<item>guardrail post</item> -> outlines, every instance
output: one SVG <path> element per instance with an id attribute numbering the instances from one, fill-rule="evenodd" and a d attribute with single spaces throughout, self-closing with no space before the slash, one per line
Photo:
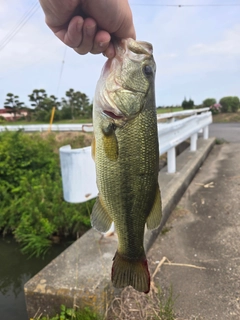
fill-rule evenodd
<path id="1" fill-rule="evenodd" d="M 190 151 L 196 151 L 197 149 L 197 143 L 198 135 L 199 134 L 195 133 L 191 136 L 191 140 Z"/>
<path id="2" fill-rule="evenodd" d="M 209 126 L 207 126 L 203 128 L 203 139 L 205 139 L 205 140 L 209 138 Z"/>
<path id="3" fill-rule="evenodd" d="M 174 146 L 173 148 L 169 149 L 167 153 L 167 157 L 168 169 L 168 173 L 175 173 L 176 171 L 176 150 Z"/>

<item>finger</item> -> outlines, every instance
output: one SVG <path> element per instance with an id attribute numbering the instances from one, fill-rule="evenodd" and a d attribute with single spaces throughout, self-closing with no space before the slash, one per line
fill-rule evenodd
<path id="1" fill-rule="evenodd" d="M 103 52 L 104 56 L 105 56 L 110 59 L 112 59 L 115 55 L 116 54 L 115 51 L 113 44 L 110 42 L 110 43 L 106 50 Z"/>
<path id="2" fill-rule="evenodd" d="M 74 50 L 80 54 L 86 54 L 92 50 L 94 44 L 94 40 L 96 33 L 97 27 L 96 23 L 93 19 L 89 18 L 86 18 L 83 25 L 82 34 L 82 41 L 80 44 L 76 49 Z"/>
<path id="3" fill-rule="evenodd" d="M 131 22 L 133 21 L 131 20 L 127 20 L 127 22 L 125 18 L 122 23 L 118 30 L 115 32 L 114 33 L 115 36 L 119 38 L 131 38 L 136 39 L 136 34 L 134 26 Z"/>
<path id="4" fill-rule="evenodd" d="M 90 52 L 93 54 L 97 54 L 105 52 L 109 46 L 110 45 L 111 37 L 109 33 L 105 31 L 101 30 L 97 32 L 95 37 L 92 49 Z"/>
<path id="5" fill-rule="evenodd" d="M 62 29 L 56 32 L 55 33 L 56 36 L 68 46 L 73 48 L 78 47 L 81 43 L 83 38 L 83 34 L 82 36 L 84 22 L 83 18 L 79 16 L 75 16 L 70 22 L 67 29 Z"/>

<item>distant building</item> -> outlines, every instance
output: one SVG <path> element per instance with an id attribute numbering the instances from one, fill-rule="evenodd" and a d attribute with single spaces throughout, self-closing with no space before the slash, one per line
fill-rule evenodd
<path id="1" fill-rule="evenodd" d="M 14 114 L 9 112 L 9 109 L 0 109 L 0 119 L 1 117 L 3 118 L 7 121 L 13 121 L 20 118 L 25 117 L 28 115 L 27 111 L 21 110 L 17 113 L 15 118 L 14 119 Z"/>

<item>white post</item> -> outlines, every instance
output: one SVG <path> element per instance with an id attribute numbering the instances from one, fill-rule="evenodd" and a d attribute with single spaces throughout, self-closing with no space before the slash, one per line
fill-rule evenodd
<path id="1" fill-rule="evenodd" d="M 196 151 L 197 149 L 197 145 L 198 133 L 194 133 L 191 137 L 191 140 L 190 151 Z"/>
<path id="2" fill-rule="evenodd" d="M 209 126 L 207 126 L 203 128 L 203 139 L 205 139 L 205 140 L 209 138 Z"/>
<path id="3" fill-rule="evenodd" d="M 167 153 L 167 157 L 168 169 L 168 173 L 175 173 L 176 171 L 176 150 L 174 146 L 173 148 L 169 149 Z"/>

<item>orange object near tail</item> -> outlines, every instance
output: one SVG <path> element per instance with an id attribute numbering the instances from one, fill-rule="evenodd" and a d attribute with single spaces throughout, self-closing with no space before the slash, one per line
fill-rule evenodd
<path id="1" fill-rule="evenodd" d="M 122 288 L 130 285 L 136 290 L 141 292 L 148 293 L 150 289 L 150 277 L 147 260 L 145 256 L 140 260 L 136 261 L 128 259 L 120 255 L 117 251 L 113 259 L 112 272 L 112 277 L 111 275 L 112 282 L 114 287 L 118 288 Z"/>

